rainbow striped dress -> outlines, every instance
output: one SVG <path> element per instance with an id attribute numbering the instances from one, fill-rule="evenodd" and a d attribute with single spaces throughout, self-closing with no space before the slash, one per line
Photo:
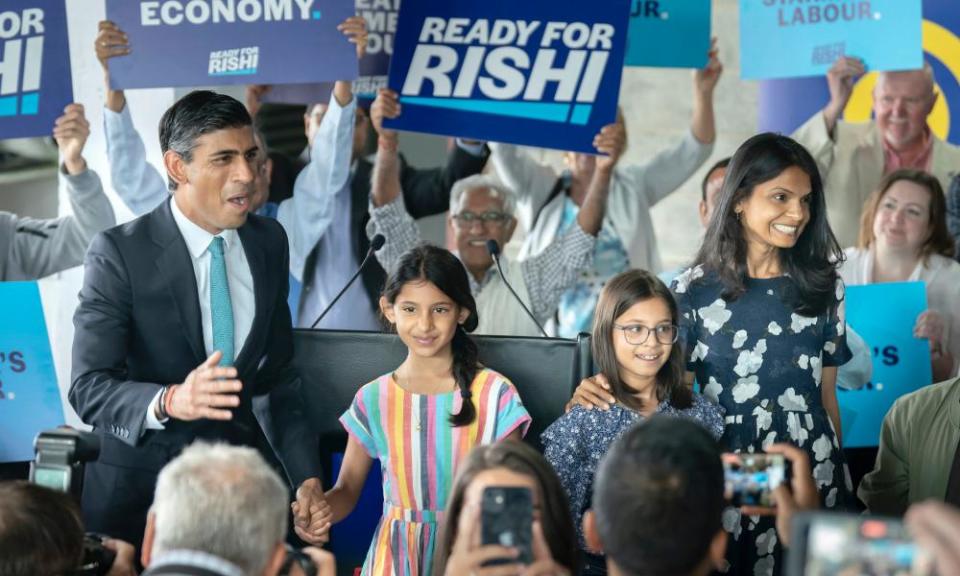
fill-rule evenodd
<path id="1" fill-rule="evenodd" d="M 363 576 L 430 576 L 438 530 L 458 466 L 475 446 L 494 443 L 519 428 L 525 435 L 531 419 L 511 382 L 499 373 L 488 369 L 480 369 L 471 385 L 472 399 L 477 410 L 477 418 L 469 426 L 453 427 L 448 421 L 449 415 L 459 411 L 462 401 L 459 391 L 432 395 L 415 394 L 402 389 L 389 373 L 362 387 L 340 420 L 346 431 L 361 444 L 372 458 L 379 459 L 383 476 L 384 511 L 365 560 L 362 571 Z"/>

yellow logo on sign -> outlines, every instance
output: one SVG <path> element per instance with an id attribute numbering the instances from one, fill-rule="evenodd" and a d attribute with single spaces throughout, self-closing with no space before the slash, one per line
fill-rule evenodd
<path id="1" fill-rule="evenodd" d="M 960 83 L 960 39 L 953 32 L 934 22 L 924 20 L 922 27 L 923 51 L 937 59 L 947 67 L 956 82 Z M 844 119 L 849 122 L 865 122 L 871 118 L 873 100 L 872 96 L 874 87 L 877 81 L 877 72 L 872 72 L 863 76 L 855 86 L 850 99 L 844 111 Z M 928 118 L 928 123 L 933 133 L 945 141 L 950 133 L 951 125 L 950 105 L 937 85 L 939 96 L 931 114 Z M 960 102 L 953 102 L 954 105 L 960 106 Z"/>

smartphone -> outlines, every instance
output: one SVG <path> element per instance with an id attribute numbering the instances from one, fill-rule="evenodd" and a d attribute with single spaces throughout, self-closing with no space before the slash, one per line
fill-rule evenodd
<path id="1" fill-rule="evenodd" d="M 482 496 L 481 511 L 481 537 L 483 545 L 498 545 L 515 548 L 519 551 L 518 557 L 509 559 L 497 559 L 489 561 L 485 565 L 516 563 L 531 564 L 533 560 L 532 541 L 533 501 L 531 489 L 522 487 L 502 487 L 492 486 L 485 489 Z"/>
<path id="2" fill-rule="evenodd" d="M 814 512 L 799 514 L 793 518 L 791 533 L 791 546 L 788 550 L 787 563 L 787 576 L 835 576 L 858 575 L 883 576 L 936 576 L 933 557 L 914 542 L 900 519 L 846 513 Z"/>
<path id="3" fill-rule="evenodd" d="M 724 465 L 725 481 L 725 495 L 732 505 L 736 507 L 748 506 L 767 507 L 774 507 L 776 503 L 771 492 L 785 481 L 786 473 L 785 458 L 780 454 L 754 454 L 742 453 L 725 457 Z"/>

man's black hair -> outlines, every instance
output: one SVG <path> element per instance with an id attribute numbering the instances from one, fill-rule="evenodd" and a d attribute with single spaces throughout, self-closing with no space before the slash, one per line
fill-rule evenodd
<path id="1" fill-rule="evenodd" d="M 168 150 L 172 150 L 182 157 L 186 163 L 191 162 L 197 139 L 203 135 L 221 130 L 252 125 L 252 120 L 247 110 L 238 100 L 226 95 L 204 90 L 197 90 L 185 95 L 171 106 L 164 114 L 160 121 L 159 130 L 161 149 L 164 153 Z M 168 188 L 175 191 L 177 184 L 168 175 Z"/>
<path id="2" fill-rule="evenodd" d="M 666 416 L 654 416 L 626 433 L 612 445 L 602 461 L 595 478 L 592 507 L 605 553 L 625 574 L 651 576 L 692 574 L 707 558 L 711 543 L 721 529 L 721 517 L 724 504 L 724 476 L 718 443 L 702 426 L 689 420 Z"/>

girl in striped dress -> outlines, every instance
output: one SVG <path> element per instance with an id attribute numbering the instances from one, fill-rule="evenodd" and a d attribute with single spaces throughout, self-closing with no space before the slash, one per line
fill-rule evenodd
<path id="1" fill-rule="evenodd" d="M 406 253 L 389 279 L 380 302 L 382 312 L 409 350 L 406 360 L 396 370 L 362 386 L 340 421 L 350 436 L 337 484 L 325 494 L 336 524 L 353 510 L 373 460 L 379 459 L 383 477 L 384 512 L 362 568 L 362 575 L 429 576 L 439 527 L 457 468 L 473 447 L 507 438 L 521 438 L 531 421 L 513 385 L 503 376 L 479 365 L 477 347 L 468 334 L 478 325 L 476 306 L 463 264 L 447 250 L 425 245 Z"/>

